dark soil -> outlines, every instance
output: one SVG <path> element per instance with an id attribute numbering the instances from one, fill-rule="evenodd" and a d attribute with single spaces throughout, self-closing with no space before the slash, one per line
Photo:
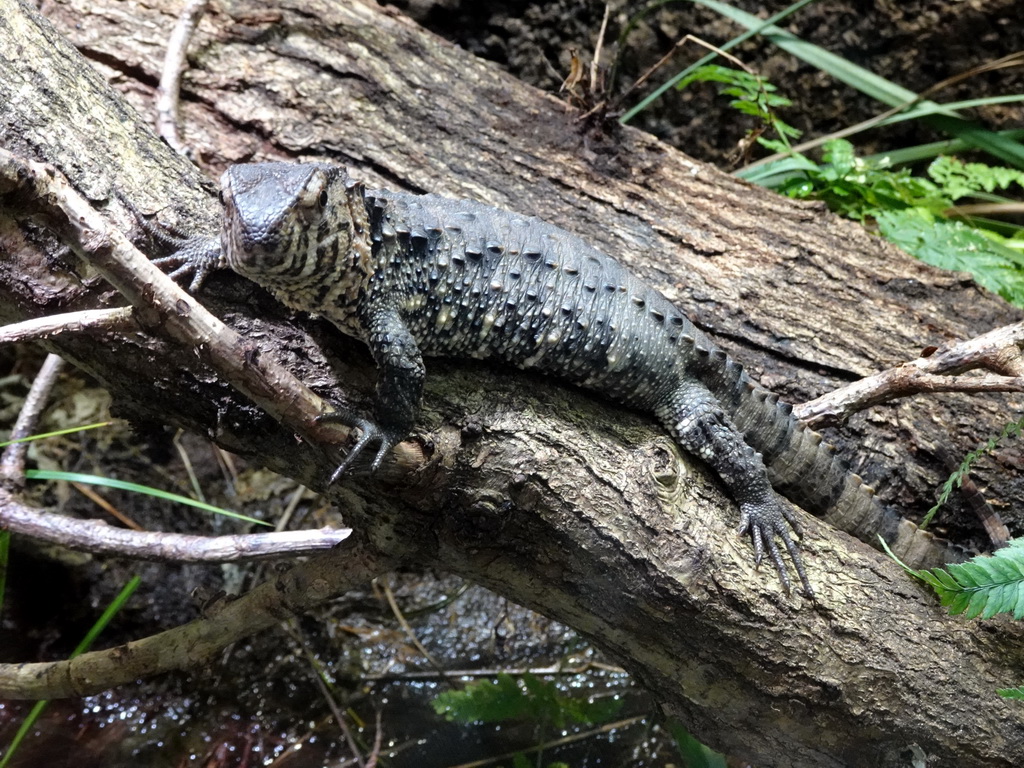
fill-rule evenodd
<path id="1" fill-rule="evenodd" d="M 1018 0 L 971 3 L 948 0 L 891 2 L 835 1 L 808 4 L 781 25 L 802 39 L 918 93 L 1024 48 L 1024 29 Z M 586 66 L 590 64 L 606 4 L 595 0 L 564 0 L 485 2 L 470 0 L 398 0 L 397 5 L 428 28 L 483 57 L 499 63 L 521 79 L 556 93 L 570 70 L 573 49 Z M 780 116 L 812 138 L 849 127 L 888 108 L 764 41 L 754 38 L 731 52 L 753 71 L 765 77 L 795 103 Z M 609 88 L 619 95 L 688 33 L 719 46 L 744 31 L 711 10 L 686 2 L 669 2 L 642 16 L 620 47 L 616 42 L 629 20 L 654 3 L 618 0 L 611 5 L 602 63 L 617 62 L 616 75 Z M 694 156 L 727 167 L 736 159 L 739 142 L 756 123 L 727 106 L 730 101 L 709 84 L 695 84 L 682 92 L 671 90 L 631 123 L 653 133 Z M 1024 69 L 1010 68 L 970 76 L 928 95 L 941 102 L 1024 91 Z M 918 121 L 908 121 L 852 137 L 863 155 L 947 138 Z M 646 94 L 707 52 L 701 45 L 688 41 L 641 87 L 621 99 L 620 111 L 631 108 Z M 1024 106 L 1009 104 L 965 112 L 989 129 L 1024 128 Z M 784 9 L 788 2 L 729 2 L 763 19 Z"/>

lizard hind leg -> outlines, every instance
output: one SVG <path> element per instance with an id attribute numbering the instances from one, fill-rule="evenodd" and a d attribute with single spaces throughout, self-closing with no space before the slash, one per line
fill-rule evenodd
<path id="1" fill-rule="evenodd" d="M 425 370 L 421 354 L 416 341 L 397 310 L 386 307 L 372 314 L 367 321 L 369 331 L 367 341 L 379 369 L 374 410 L 375 419 L 362 418 L 345 408 L 335 406 L 335 410 L 319 416 L 318 421 L 335 421 L 360 429 L 360 436 L 351 450 L 331 476 L 329 483 L 333 484 L 345 473 L 369 445 L 376 443 L 378 448 L 371 466 L 371 473 L 377 471 L 394 446 L 405 439 L 413 428 L 423 392 Z"/>
<path id="2" fill-rule="evenodd" d="M 755 561 L 759 564 L 766 551 L 772 561 L 786 590 L 790 590 L 791 580 L 779 544 L 781 540 L 792 561 L 805 595 L 812 598 L 813 594 L 793 533 L 800 534 L 799 525 L 792 507 L 777 495 L 771 485 L 761 456 L 745 442 L 741 432 L 735 427 L 711 392 L 698 382 L 684 382 L 657 410 L 657 415 L 679 445 L 686 451 L 702 460 L 716 473 L 740 508 L 739 534 L 749 533 L 754 547 Z"/>

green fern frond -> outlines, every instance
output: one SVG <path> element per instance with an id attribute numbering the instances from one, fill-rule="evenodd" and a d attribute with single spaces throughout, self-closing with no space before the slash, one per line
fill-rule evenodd
<path id="1" fill-rule="evenodd" d="M 590 724 L 605 722 L 615 715 L 622 706 L 622 700 L 606 698 L 584 699 L 562 694 L 555 683 L 544 680 L 528 672 L 515 677 L 507 673 L 499 673 L 494 680 L 485 680 L 469 684 L 462 690 L 441 692 L 432 702 L 435 711 L 450 721 L 467 723 L 478 722 L 490 723 L 529 718 L 552 723 L 560 729 L 571 723 Z"/>
<path id="2" fill-rule="evenodd" d="M 1024 542 L 1020 539 L 1015 539 L 1006 547 L 990 555 L 978 556 L 965 563 L 951 564 L 945 568 L 916 570 L 910 568 L 896 558 L 886 546 L 886 551 L 910 574 L 926 582 L 936 591 L 942 605 L 947 607 L 951 615 L 963 614 L 969 619 L 979 617 L 987 619 L 1001 613 L 1010 613 L 1017 621 L 1024 617 Z"/>
<path id="3" fill-rule="evenodd" d="M 782 151 L 789 151 L 788 138 L 799 138 L 801 131 L 783 121 L 777 114 L 776 109 L 791 106 L 792 102 L 787 98 L 777 93 L 777 88 L 758 75 L 748 72 L 718 65 L 705 65 L 695 69 L 679 80 L 676 86 L 680 91 L 694 82 L 712 82 L 720 84 L 720 94 L 734 97 L 729 106 L 740 112 L 754 117 L 776 132 L 779 140 L 763 139 L 774 148 L 778 148 L 781 142 Z"/>
<path id="4" fill-rule="evenodd" d="M 992 193 L 997 189 L 1004 190 L 1014 183 L 1024 187 L 1024 171 L 1016 169 L 989 165 L 981 163 L 968 163 L 955 158 L 943 156 L 936 159 L 928 168 L 928 173 L 934 181 L 941 185 L 944 193 L 954 200 L 981 192 Z"/>
<path id="5" fill-rule="evenodd" d="M 1001 696 L 1005 698 L 1020 700 L 1024 700 L 1024 685 L 1016 688 L 1011 688 L 997 689 L 997 693 Z"/>

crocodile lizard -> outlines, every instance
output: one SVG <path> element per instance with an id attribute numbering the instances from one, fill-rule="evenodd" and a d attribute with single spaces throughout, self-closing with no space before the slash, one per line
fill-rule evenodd
<path id="1" fill-rule="evenodd" d="M 289 307 L 323 316 L 343 332 L 367 343 L 379 369 L 373 420 L 339 410 L 324 416 L 359 428 L 360 437 L 332 478 L 333 482 L 368 446 L 377 445 L 373 468 L 414 428 L 425 378 L 424 355 L 492 359 L 561 378 L 629 407 L 653 414 L 682 449 L 711 466 L 740 508 L 740 533 L 749 532 L 758 564 L 767 552 L 788 591 L 791 582 L 779 543 L 786 548 L 806 595 L 813 594 L 793 533 L 799 534 L 795 512 L 779 495 L 873 545 L 880 535 L 905 562 L 920 568 L 963 559 L 955 549 L 879 504 L 871 492 L 815 433 L 794 419 L 790 407 L 759 386 L 663 295 L 583 240 L 551 224 L 469 201 L 366 189 L 337 167 L 325 164 L 264 163 L 232 166 L 221 180 L 225 211 L 221 238 L 189 238 L 174 254 L 159 260 L 177 277 L 193 275 L 191 290 L 197 290 L 209 271 L 226 266 L 266 288 Z"/>

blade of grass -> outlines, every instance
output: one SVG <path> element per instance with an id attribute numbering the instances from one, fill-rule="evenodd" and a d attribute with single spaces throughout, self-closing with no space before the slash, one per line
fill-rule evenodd
<path id="1" fill-rule="evenodd" d="M 86 651 L 124 605 L 141 583 L 141 578 L 137 575 L 132 577 L 86 634 L 72 653 L 71 659 Z"/>
<path id="2" fill-rule="evenodd" d="M 767 24 L 755 16 L 717 0 L 692 0 L 696 3 L 714 10 L 733 21 L 750 29 L 759 29 L 763 36 L 784 50 L 868 95 L 884 103 L 894 106 L 917 99 L 917 94 L 816 45 L 803 40 L 795 35 L 776 26 Z"/>
<path id="3" fill-rule="evenodd" d="M 113 422 L 105 421 L 82 426 L 72 427 L 55 431 L 30 436 L 18 439 L 0 442 L 0 449 L 16 443 L 26 442 L 83 431 L 108 426 Z"/>
<path id="4" fill-rule="evenodd" d="M 266 522 L 186 497 L 180 495 L 138 484 L 99 476 L 68 472 L 44 470 L 26 470 L 26 478 L 34 480 L 53 480 L 75 482 L 112 488 L 144 494 L 244 521 L 249 523 L 267 526 L 272 526 Z"/>
<path id="5" fill-rule="evenodd" d="M 1009 94 L 1007 95 L 985 97 L 945 103 L 941 107 L 955 111 L 990 105 L 1020 102 L 1024 100 L 1024 94 Z M 930 103 L 925 102 L 916 104 L 902 112 L 879 121 L 876 125 L 881 126 L 894 124 L 899 122 L 927 117 L 940 112 Z"/>
<path id="6" fill-rule="evenodd" d="M 938 114 L 925 118 L 925 121 L 935 128 L 952 135 L 974 147 L 981 149 L 1011 165 L 1018 168 L 1024 168 L 1024 146 L 1017 142 L 1009 142 L 997 133 L 992 132 L 963 119 Z"/>
<path id="7" fill-rule="evenodd" d="M 905 165 L 924 160 L 932 159 L 941 155 L 955 155 L 972 148 L 967 142 L 957 139 L 949 139 L 899 149 L 874 155 L 864 156 L 864 160 L 874 164 L 885 163 L 890 167 Z M 770 187 L 777 186 L 790 176 L 794 168 L 791 163 L 795 158 L 782 154 L 760 159 L 734 171 L 734 175 L 760 185 Z M 844 129 L 792 147 L 793 152 L 802 153 L 831 139 L 855 135 L 859 130 Z M 997 135 L 1004 137 L 1009 141 L 1019 143 L 1024 140 L 1024 129 L 997 131 Z M 879 121 L 871 126 L 882 125 L 886 121 Z"/>
<path id="8" fill-rule="evenodd" d="M 955 155 L 969 148 L 966 142 L 955 139 L 929 143 L 865 157 L 865 160 L 874 162 L 886 158 L 894 165 L 902 165 L 936 157 L 940 155 Z M 1017 142 L 1024 141 L 1024 129 L 1000 131 L 999 135 L 1004 137 L 1008 140 Z"/>
<path id="9" fill-rule="evenodd" d="M 848 138 L 867 130 L 909 119 L 916 119 L 935 113 L 925 98 L 978 75 L 1024 65 L 1024 50 L 971 68 L 932 85 L 912 101 L 899 104 L 873 117 L 791 147 L 785 152 L 766 157 L 750 163 L 734 173 L 743 178 L 749 178 L 756 168 L 769 165 L 795 153 L 804 153 L 833 139 Z M 948 109 L 965 109 L 994 104 L 1020 101 L 1024 96 L 1017 94 L 1005 96 L 987 97 L 943 104 Z M 1011 144 L 1017 140 L 1010 137 Z"/>
<path id="10" fill-rule="evenodd" d="M 123 606 L 141 583 L 140 577 L 133 576 L 93 625 L 82 640 L 71 654 L 69 658 L 73 658 L 89 649 L 98 636 Z M 35 703 L 16 733 L 9 746 L 7 751 L 0 760 L 0 768 L 6 768 L 15 753 L 16 749 L 32 729 L 45 708 L 49 704 L 48 700 L 42 700 Z"/>
<path id="11" fill-rule="evenodd" d="M 35 703 L 16 733 L 8 747 L 7 751 L 0 760 L 0 768 L 6 768 L 20 744 L 28 734 L 48 704 L 48 700 L 40 700 Z"/>

